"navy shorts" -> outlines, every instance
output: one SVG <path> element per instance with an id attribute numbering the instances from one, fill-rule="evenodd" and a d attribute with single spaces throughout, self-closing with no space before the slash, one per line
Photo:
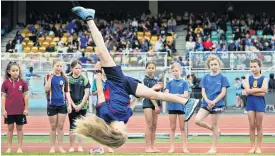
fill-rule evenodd
<path id="1" fill-rule="evenodd" d="M 101 102 L 103 103 L 98 103 L 96 106 L 96 115 L 100 118 L 104 120 L 107 124 L 109 124 L 113 121 L 122 121 L 126 124 L 131 116 L 133 115 L 133 112 L 131 108 L 126 106 L 112 105 L 112 103 L 110 104 L 105 103 L 107 102 Z M 125 109 L 120 109 L 122 107 Z"/>
<path id="2" fill-rule="evenodd" d="M 47 108 L 47 115 L 49 116 L 53 116 L 59 114 L 67 114 L 68 113 L 67 110 L 67 105 L 59 106 L 49 105 Z"/>
<path id="3" fill-rule="evenodd" d="M 201 108 L 205 109 L 205 110 L 209 111 L 210 114 L 220 114 L 224 112 L 225 107 L 223 106 L 215 106 L 210 110 L 206 107 L 208 106 L 202 106 Z"/>
<path id="4" fill-rule="evenodd" d="M 114 85 L 125 90 L 129 95 L 132 95 L 137 96 L 135 95 L 138 84 L 138 83 L 142 83 L 138 80 L 124 75 L 120 66 L 114 66 L 112 67 L 103 67 L 104 71 L 106 75 L 107 79 L 108 80 Z"/>

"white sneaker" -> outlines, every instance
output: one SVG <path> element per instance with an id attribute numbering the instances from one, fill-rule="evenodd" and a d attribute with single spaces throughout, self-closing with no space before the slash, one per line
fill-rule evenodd
<path id="1" fill-rule="evenodd" d="M 89 153 L 90 154 L 104 154 L 104 149 L 100 147 L 99 148 L 95 148 L 90 150 Z"/>

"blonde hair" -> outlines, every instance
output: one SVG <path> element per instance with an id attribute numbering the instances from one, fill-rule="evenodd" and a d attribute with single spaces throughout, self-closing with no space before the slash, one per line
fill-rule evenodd
<path id="1" fill-rule="evenodd" d="M 219 64 L 220 66 L 220 68 L 223 64 L 219 57 L 215 55 L 209 55 L 206 60 L 206 66 L 209 70 L 210 68 L 209 63 L 212 61 L 216 60 Z"/>
<path id="2" fill-rule="evenodd" d="M 180 68 L 178 69 L 182 70 L 182 68 L 180 64 L 176 62 L 172 64 L 171 69 L 172 70 L 175 68 Z"/>
<path id="3" fill-rule="evenodd" d="M 62 68 L 61 77 L 62 75 L 65 79 L 68 84 L 69 82 L 68 77 L 66 75 L 63 70 Z M 53 66 L 58 62 L 59 62 L 63 63 L 61 59 L 53 59 L 53 61 L 52 66 Z"/>
<path id="4" fill-rule="evenodd" d="M 58 62 L 62 62 L 62 60 L 60 59 L 53 59 L 52 66 L 53 66 Z"/>
<path id="5" fill-rule="evenodd" d="M 75 121 L 76 127 L 74 130 L 75 133 L 82 136 L 86 137 L 91 138 L 97 142 L 103 145 L 105 145 L 112 148 L 118 148 L 124 144 L 127 140 L 128 138 L 129 137 L 121 132 L 115 130 L 111 125 L 107 125 L 105 121 L 95 115 L 87 115 L 86 117 L 82 117 L 78 119 Z"/>

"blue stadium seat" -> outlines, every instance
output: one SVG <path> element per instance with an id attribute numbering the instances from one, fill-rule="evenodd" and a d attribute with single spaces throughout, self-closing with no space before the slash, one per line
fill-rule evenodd
<path id="1" fill-rule="evenodd" d="M 263 34 L 263 30 L 258 30 L 257 33 L 258 37 L 259 36 Z"/>

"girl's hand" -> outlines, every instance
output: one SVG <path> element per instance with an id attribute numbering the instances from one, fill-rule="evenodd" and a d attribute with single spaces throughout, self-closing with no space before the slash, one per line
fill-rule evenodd
<path id="1" fill-rule="evenodd" d="M 79 105 L 75 108 L 76 113 L 77 112 L 79 112 L 82 108 L 83 105 L 81 104 Z"/>
<path id="2" fill-rule="evenodd" d="M 25 116 L 28 116 L 28 109 L 25 109 L 23 113 Z"/>
<path id="3" fill-rule="evenodd" d="M 101 70 L 102 67 L 101 62 L 98 61 L 95 66 L 96 70 Z"/>
<path id="4" fill-rule="evenodd" d="M 68 106 L 67 109 L 69 115 L 72 111 L 72 110 L 71 106 Z"/>
<path id="5" fill-rule="evenodd" d="M 159 89 L 163 88 L 163 84 L 162 83 L 158 83 L 156 84 L 152 87 L 154 91 L 155 90 L 161 90 Z"/>
<path id="6" fill-rule="evenodd" d="M 77 108 L 77 104 L 76 106 L 72 100 L 71 106 L 72 104 L 72 108 L 76 109 Z"/>
<path id="7" fill-rule="evenodd" d="M 5 117 L 3 118 L 7 118 L 7 111 L 5 109 L 2 113 L 2 115 Z"/>
<path id="8" fill-rule="evenodd" d="M 160 110 L 159 106 L 156 106 L 155 108 L 155 112 L 156 114 L 160 114 Z"/>
<path id="9" fill-rule="evenodd" d="M 208 106 L 208 110 L 209 108 L 212 109 L 215 105 L 216 104 L 212 101 L 209 101 Z"/>
<path id="10" fill-rule="evenodd" d="M 62 69 L 61 74 L 61 75 L 65 77 L 66 75 L 64 71 Z"/>
<path id="11" fill-rule="evenodd" d="M 49 75 L 49 79 L 52 79 L 54 74 L 52 73 L 54 72 L 50 72 Z"/>

